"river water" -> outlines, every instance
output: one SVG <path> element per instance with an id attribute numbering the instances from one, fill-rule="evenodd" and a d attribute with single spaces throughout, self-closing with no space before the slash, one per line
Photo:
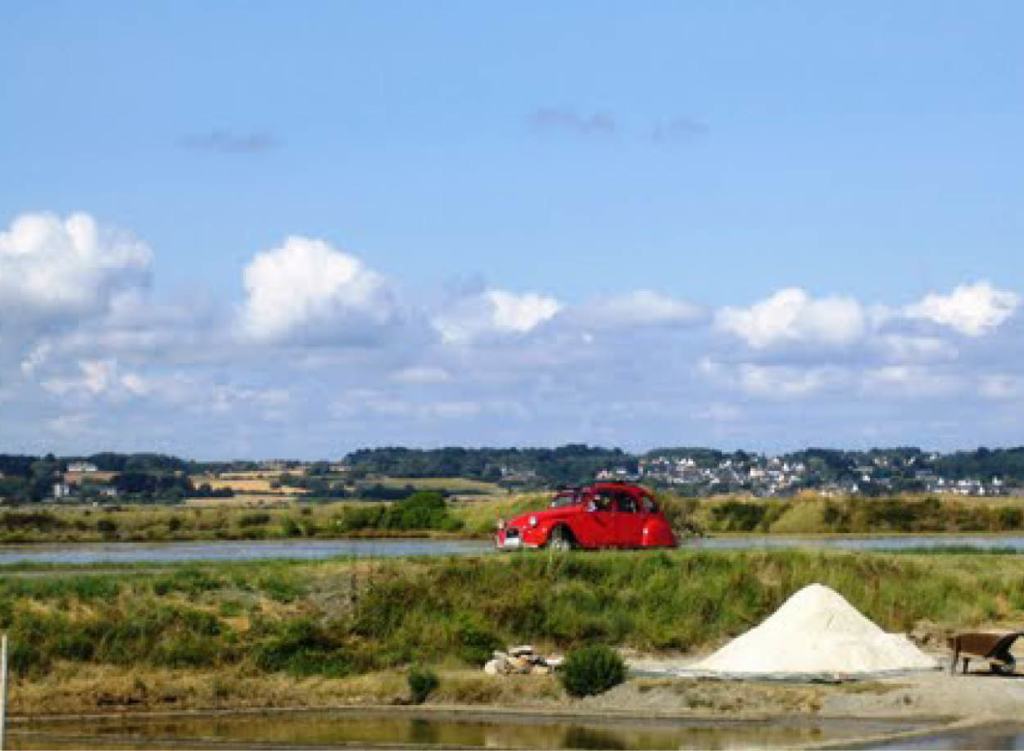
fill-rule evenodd
<path id="1" fill-rule="evenodd" d="M 279 559 L 312 560 L 349 556 L 370 558 L 409 556 L 438 556 L 490 554 L 495 552 L 490 542 L 482 540 L 404 539 L 169 542 L 165 543 L 89 543 L 0 545 L 0 565 L 19 563 L 42 563 L 64 565 L 151 563 L 178 563 L 192 561 L 237 561 Z M 954 548 L 994 549 L 1024 552 L 1024 535 L 970 535 L 948 534 L 944 535 L 905 535 L 853 537 L 739 536 L 712 537 L 689 540 L 683 543 L 682 548 L 703 550 L 816 549 L 879 551 Z"/>
<path id="2" fill-rule="evenodd" d="M 636 719 L 608 720 L 562 718 L 539 715 L 503 715 L 483 712 L 465 716 L 403 711 L 345 710 L 264 715 L 232 715 L 154 719 L 130 718 L 94 722 L 20 725 L 10 730 L 10 748 L 136 748 L 171 747 L 242 748 L 320 748 L 339 747 L 382 748 L 641 749 L 785 748 L 915 730 L 915 723 L 894 721 L 757 721 Z"/>

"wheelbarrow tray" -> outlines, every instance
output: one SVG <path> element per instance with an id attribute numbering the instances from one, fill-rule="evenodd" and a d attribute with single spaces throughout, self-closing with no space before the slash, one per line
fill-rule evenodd
<path id="1" fill-rule="evenodd" d="M 958 660 L 964 655 L 963 673 L 967 672 L 970 657 L 978 657 L 989 661 L 994 672 L 1012 672 L 1015 662 L 1010 652 L 1011 647 L 1018 638 L 1024 635 L 1024 631 L 1012 631 L 1010 632 L 965 632 L 949 638 L 947 642 L 953 653 L 953 660 L 951 666 L 951 673 L 955 671 Z"/>

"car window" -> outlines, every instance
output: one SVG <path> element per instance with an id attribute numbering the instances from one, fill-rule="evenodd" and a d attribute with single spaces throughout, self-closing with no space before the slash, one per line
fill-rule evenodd
<path id="1" fill-rule="evenodd" d="M 625 493 L 616 493 L 618 511 L 626 513 L 636 513 L 637 509 L 636 500 L 632 495 Z"/>
<path id="2" fill-rule="evenodd" d="M 649 513 L 656 513 L 658 509 L 654 499 L 644 494 L 641 498 L 641 507 L 644 512 Z"/>
<path id="3" fill-rule="evenodd" d="M 590 506 L 592 506 L 592 510 L 603 511 L 610 510 L 612 498 L 608 493 L 598 493 L 593 496 Z"/>
<path id="4" fill-rule="evenodd" d="M 555 508 L 575 505 L 579 503 L 579 495 L 578 491 L 560 491 L 551 502 L 550 507 Z"/>

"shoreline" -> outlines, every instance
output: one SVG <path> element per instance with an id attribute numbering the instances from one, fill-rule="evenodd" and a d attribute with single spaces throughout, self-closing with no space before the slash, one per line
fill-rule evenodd
<path id="1" fill-rule="evenodd" d="M 1005 727 L 1016 728 L 1011 717 L 988 714 L 972 717 L 959 713 L 880 712 L 875 711 L 841 712 L 730 711 L 727 715 L 716 709 L 656 711 L 637 709 L 622 710 L 604 706 L 539 707 L 531 706 L 430 703 L 419 705 L 380 703 L 360 704 L 337 703 L 315 706 L 248 707 L 244 708 L 200 708 L 188 710 L 85 712 L 47 715 L 14 715 L 10 717 L 10 738 L 42 739 L 78 726 L 109 728 L 122 724 L 227 720 L 243 718 L 350 717 L 359 719 L 402 718 L 438 722 L 560 726 L 578 724 L 601 729 L 634 728 L 641 725 L 646 728 L 701 727 L 726 730 L 756 727 L 788 728 L 864 726 L 864 733 L 847 738 L 801 744 L 797 748 L 866 748 L 950 734 L 981 734 Z M 78 740 L 87 741 L 103 737 L 109 742 L 111 735 L 77 734 Z M 185 738 L 174 746 L 188 746 L 195 741 Z M 591 703 L 602 704 L 601 697 L 591 697 Z M 743 684 L 733 684 L 733 688 L 743 691 Z"/>

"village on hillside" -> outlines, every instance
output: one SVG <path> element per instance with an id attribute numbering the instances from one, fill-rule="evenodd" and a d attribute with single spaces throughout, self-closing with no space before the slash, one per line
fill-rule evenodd
<path id="1" fill-rule="evenodd" d="M 704 496 L 731 493 L 746 493 L 761 497 L 783 497 L 806 491 L 825 496 L 880 495 L 906 492 L 971 496 L 1018 495 L 1022 490 L 1020 481 L 998 476 L 954 476 L 959 473 L 944 473 L 936 465 L 943 456 L 936 453 L 914 455 L 904 460 L 882 455 L 865 460 L 846 462 L 838 468 L 820 460 L 758 454 L 731 455 L 708 460 L 706 453 L 686 455 L 649 455 L 638 460 L 636 472 L 620 468 L 602 470 L 597 478 L 632 480 L 673 487 L 687 494 Z"/>
<path id="2" fill-rule="evenodd" d="M 634 481 L 684 497 L 739 495 L 769 498 L 811 494 L 828 497 L 915 494 L 971 496 L 1024 496 L 1024 448 L 967 451 L 943 454 L 912 448 L 877 449 L 858 451 L 813 448 L 776 456 L 759 453 L 698 448 L 660 448 L 638 455 L 611 449 L 574 444 L 555 448 L 493 449 L 442 448 L 436 449 L 380 448 L 356 450 L 335 461 L 262 460 L 196 462 L 163 455 L 102 453 L 84 457 L 0 455 L 0 501 L 11 503 L 50 501 L 67 502 L 166 502 L 256 494 L 268 501 L 299 495 L 307 499 L 400 500 L 412 490 L 407 480 L 430 480 L 435 488 L 472 495 L 509 491 L 548 491 L 598 480 Z"/>

